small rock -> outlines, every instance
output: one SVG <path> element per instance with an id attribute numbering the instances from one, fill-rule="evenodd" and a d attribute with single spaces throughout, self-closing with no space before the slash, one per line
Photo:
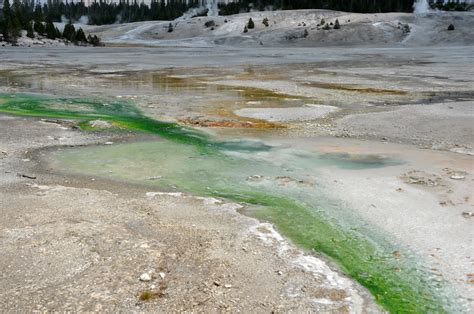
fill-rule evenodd
<path id="1" fill-rule="evenodd" d="M 465 178 L 465 176 L 461 175 L 454 175 L 450 176 L 450 179 L 457 180 L 464 180 Z"/>
<path id="2" fill-rule="evenodd" d="M 106 145 L 113 145 L 114 143 L 109 141 L 104 143 Z"/>
<path id="3" fill-rule="evenodd" d="M 107 128 L 111 128 L 112 126 L 109 122 L 102 120 L 94 120 L 89 122 L 89 125 L 94 128 L 103 128 L 103 129 Z"/>
<path id="4" fill-rule="evenodd" d="M 218 287 L 222 284 L 218 281 L 214 281 L 213 284 Z"/>
<path id="5" fill-rule="evenodd" d="M 19 172 L 18 176 L 21 177 L 31 179 L 35 179 L 38 177 L 34 176 L 25 174 L 20 174 Z"/>
<path id="6" fill-rule="evenodd" d="M 462 215 L 465 219 L 466 218 L 474 217 L 474 212 L 463 212 Z"/>
<path id="7" fill-rule="evenodd" d="M 450 24 L 447 29 L 449 31 L 454 31 L 455 30 L 455 26 L 452 24 Z"/>
<path id="8" fill-rule="evenodd" d="M 230 284 L 225 284 L 224 287 L 228 289 L 233 287 L 232 286 L 231 284 Z"/>
<path id="9" fill-rule="evenodd" d="M 157 180 L 162 179 L 162 176 L 152 176 L 154 177 L 149 177 L 148 180 Z"/>
<path id="10" fill-rule="evenodd" d="M 204 25 L 205 25 L 206 28 L 213 27 L 216 25 L 214 20 L 208 20 L 210 21 L 206 21 Z"/>
<path id="11" fill-rule="evenodd" d="M 161 279 L 164 279 L 166 275 L 164 272 L 160 272 L 159 275 Z"/>
<path id="12" fill-rule="evenodd" d="M 260 175 L 253 175 L 251 176 L 250 176 L 246 179 L 251 180 L 256 180 L 261 179 L 264 177 Z"/>
<path id="13" fill-rule="evenodd" d="M 148 273 L 144 273 L 140 275 L 140 281 L 147 282 L 152 280 L 151 275 Z"/>

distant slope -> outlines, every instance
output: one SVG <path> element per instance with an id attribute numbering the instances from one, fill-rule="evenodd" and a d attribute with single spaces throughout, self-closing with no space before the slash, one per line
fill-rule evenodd
<path id="1" fill-rule="evenodd" d="M 295 10 L 293 11 L 272 11 L 247 13 L 223 17 L 202 17 L 172 22 L 174 32 L 168 32 L 169 21 L 157 21 L 99 26 L 88 26 L 87 31 L 99 35 L 105 43 L 150 45 L 209 46 L 221 45 L 238 46 L 294 46 L 307 47 L 316 46 L 391 46 L 398 45 L 421 46 L 456 45 L 474 45 L 474 12 L 445 12 L 416 15 L 408 13 L 361 14 L 322 10 Z M 331 24 L 331 30 L 324 30 L 319 24 L 323 18 L 328 25 L 338 19 L 342 28 L 336 31 Z M 246 33 L 242 32 L 250 17 L 255 21 L 255 29 L 251 29 Z M 262 22 L 265 17 L 269 19 L 269 27 L 264 26 Z M 212 20 L 216 26 L 205 27 L 205 23 Z M 451 23 L 456 27 L 454 31 L 446 30 Z M 408 24 L 410 32 L 406 32 L 404 24 Z"/>

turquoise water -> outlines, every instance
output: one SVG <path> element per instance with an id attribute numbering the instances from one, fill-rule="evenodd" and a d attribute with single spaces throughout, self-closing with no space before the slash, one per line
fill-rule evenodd
<path id="1" fill-rule="evenodd" d="M 185 145 L 171 141 L 157 141 L 120 144 L 109 146 L 98 146 L 62 151 L 56 157 L 57 166 L 70 171 L 145 185 L 167 191 L 182 191 L 204 196 L 221 197 L 249 204 L 246 214 L 275 224 L 281 232 L 303 247 L 323 252 L 342 266 L 343 270 L 369 288 L 379 302 L 394 312 L 404 308 L 409 312 L 427 312 L 455 308 L 445 283 L 439 281 L 424 267 L 421 259 L 401 244 L 389 239 L 379 230 L 365 221 L 344 204 L 326 197 L 318 179 L 318 168 L 336 167 L 354 171 L 359 169 L 376 168 L 398 165 L 400 161 L 373 155 L 353 155 L 341 153 L 318 154 L 284 147 L 274 147 L 263 142 L 240 140 L 220 143 L 218 152 L 209 154 L 191 145 Z M 403 259 L 397 256 L 394 252 L 402 252 Z"/>
<path id="2" fill-rule="evenodd" d="M 429 271 L 422 259 L 403 245 L 392 239 L 357 215 L 356 211 L 336 200 L 326 197 L 320 184 L 318 169 L 336 167 L 354 171 L 366 168 L 395 166 L 400 162 L 374 155 L 324 154 L 273 146 L 263 142 L 243 140 L 227 141 L 217 141 L 201 132 L 172 123 L 158 121 L 145 116 L 130 102 L 17 94 L 0 94 L 0 111 L 19 115 L 79 119 L 84 130 L 91 130 L 87 122 L 98 118 L 111 122 L 118 132 L 126 131 L 143 132 L 159 135 L 163 140 L 157 141 L 66 149 L 55 153 L 53 166 L 66 172 L 96 176 L 145 185 L 155 189 L 185 191 L 196 195 L 218 197 L 246 204 L 250 215 L 275 224 L 279 231 L 303 248 L 320 252 L 339 265 L 342 270 L 367 288 L 384 308 L 395 313 L 429 313 L 448 312 L 457 313 L 465 311 L 448 285 Z"/>

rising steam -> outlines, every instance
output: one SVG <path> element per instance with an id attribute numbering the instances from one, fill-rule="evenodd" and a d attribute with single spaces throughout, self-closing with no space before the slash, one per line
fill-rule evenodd
<path id="1" fill-rule="evenodd" d="M 208 11 L 207 14 L 209 16 L 217 16 L 219 15 L 218 4 L 218 0 L 204 0 L 205 7 L 206 7 Z"/>
<path id="2" fill-rule="evenodd" d="M 431 9 L 427 0 L 417 0 L 413 6 L 415 15 L 416 14 L 424 14 L 430 12 Z"/>
<path id="3" fill-rule="evenodd" d="M 195 16 L 203 14 L 207 9 L 207 16 L 211 17 L 213 16 L 217 16 L 219 15 L 218 4 L 218 0 L 201 0 L 200 2 L 200 6 L 196 8 L 192 8 L 182 15 L 182 16 L 175 20 L 177 22 L 187 20 Z"/>

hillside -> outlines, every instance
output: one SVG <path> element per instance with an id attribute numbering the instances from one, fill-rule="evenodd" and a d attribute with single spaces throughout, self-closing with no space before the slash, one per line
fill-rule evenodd
<path id="1" fill-rule="evenodd" d="M 419 46 L 470 45 L 474 43 L 474 12 L 445 12 L 417 15 L 406 13 L 359 14 L 325 10 L 297 10 L 293 11 L 272 11 L 247 13 L 223 17 L 200 17 L 172 22 L 173 31 L 169 32 L 169 21 L 157 21 L 99 26 L 88 26 L 86 31 L 98 35 L 107 44 L 120 44 L 196 46 L 213 46 L 217 45 L 240 46 L 299 46 L 303 47 L 320 46 L 392 46 L 396 45 Z M 244 34 L 244 28 L 251 17 L 255 23 L 255 27 Z M 321 24 L 321 19 L 330 26 L 330 30 L 324 30 Z M 340 29 L 332 29 L 337 18 L 341 25 Z M 450 24 L 455 26 L 455 31 L 447 31 Z M 268 28 L 261 22 L 268 17 Z"/>

